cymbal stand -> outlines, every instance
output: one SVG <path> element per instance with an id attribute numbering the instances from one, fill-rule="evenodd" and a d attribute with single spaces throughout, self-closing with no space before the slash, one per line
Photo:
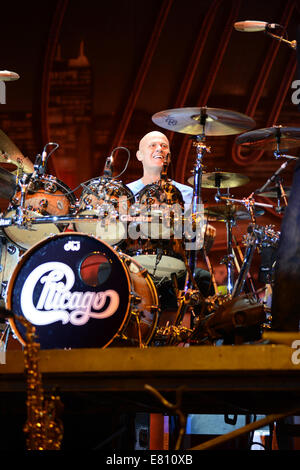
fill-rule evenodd
<path id="1" fill-rule="evenodd" d="M 192 215 L 199 213 L 199 208 L 202 203 L 201 192 L 202 183 L 203 167 L 203 159 L 206 154 L 210 152 L 210 147 L 207 146 L 205 142 L 205 131 L 204 133 L 206 118 L 206 114 L 201 116 L 201 123 L 203 127 L 203 133 L 196 136 L 196 140 L 193 142 L 193 146 L 196 147 L 196 161 L 194 167 L 194 183 L 193 187 L 192 210 Z M 197 249 L 192 249 L 189 253 L 188 258 L 188 262 L 191 274 L 194 276 L 195 272 L 197 257 Z M 187 274 L 184 291 L 188 290 L 192 285 L 192 281 L 189 274 Z"/>
<path id="2" fill-rule="evenodd" d="M 246 251 L 244 257 L 243 263 L 241 267 L 239 275 L 234 286 L 234 288 L 232 292 L 232 297 L 236 297 L 240 295 L 247 277 L 248 276 L 250 267 L 255 250 L 256 246 L 256 238 L 254 233 L 250 234 L 250 239 L 248 239 Z"/>
<path id="3" fill-rule="evenodd" d="M 241 200 L 225 196 L 221 196 L 220 199 L 221 200 L 229 201 L 233 203 L 243 204 L 248 208 L 247 206 L 249 205 L 250 216 L 251 214 L 251 209 L 253 214 L 253 206 L 263 207 L 268 208 L 273 208 L 275 207 L 271 204 L 263 203 L 258 203 L 254 200 L 253 196 L 254 192 L 247 198 L 245 198 Z M 252 218 L 251 216 L 252 222 L 253 222 L 254 213 Z M 255 219 L 254 217 L 254 221 L 255 223 Z"/>
<path id="4" fill-rule="evenodd" d="M 184 257 L 187 270 L 184 288 L 185 289 L 178 294 L 178 308 L 175 323 L 176 326 L 181 323 L 185 314 L 189 309 L 191 307 L 201 301 L 202 296 L 196 283 L 194 278 L 197 261 L 197 250 L 196 247 L 188 251 L 188 255 Z M 207 146 L 205 142 L 205 125 L 207 116 L 205 111 L 201 113 L 200 120 L 203 130 L 201 134 L 197 135 L 193 145 L 196 149 L 196 159 L 194 167 L 194 179 L 192 205 L 192 218 L 199 213 L 199 208 L 202 203 L 201 192 L 203 168 L 203 159 L 206 153 L 210 152 L 210 147 Z M 197 244 L 196 236 L 191 242 Z"/>
<path id="5" fill-rule="evenodd" d="M 243 268 L 245 264 L 245 257 L 243 254 L 239 244 L 235 236 L 233 236 L 234 243 L 237 251 L 239 255 L 242 265 Z M 256 295 L 256 291 L 253 279 L 251 275 L 248 270 L 245 276 L 247 278 L 250 285 L 251 290 L 254 295 Z M 241 272 L 241 267 L 239 267 L 239 276 Z"/>

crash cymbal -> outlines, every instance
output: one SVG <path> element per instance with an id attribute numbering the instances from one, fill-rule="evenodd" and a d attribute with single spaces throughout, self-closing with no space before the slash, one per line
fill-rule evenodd
<path id="1" fill-rule="evenodd" d="M 276 151 L 279 146 L 279 150 L 287 149 L 300 146 L 300 128 L 296 127 L 292 127 L 272 126 L 274 127 L 260 129 L 251 131 L 240 135 L 236 138 L 235 143 L 243 147 L 259 148 L 262 149 Z"/>
<path id="2" fill-rule="evenodd" d="M 225 110 L 216 108 L 197 107 L 195 108 L 181 108 L 165 110 L 157 113 L 152 116 L 153 122 L 163 128 L 176 132 L 192 135 L 199 135 L 203 134 L 207 136 L 216 136 L 238 134 L 247 130 L 252 129 L 255 125 L 255 121 L 251 118 L 243 114 L 229 110 Z"/>
<path id="3" fill-rule="evenodd" d="M 272 186 L 274 187 L 270 187 L 267 191 L 260 193 L 256 194 L 259 196 L 261 196 L 271 198 L 278 198 L 278 194 L 281 195 L 280 187 L 279 189 L 277 186 Z M 284 187 L 283 189 L 286 196 L 290 196 L 291 188 L 289 187 Z"/>
<path id="4" fill-rule="evenodd" d="M 215 221 L 220 221 L 225 222 L 229 220 L 246 220 L 251 219 L 250 212 L 240 206 L 230 204 L 228 205 L 223 205 L 211 206 L 204 209 L 204 215 L 206 216 L 207 220 L 212 222 Z M 264 210 L 259 209 L 255 209 L 254 212 L 255 217 L 260 216 L 264 214 Z"/>
<path id="5" fill-rule="evenodd" d="M 240 174 L 225 172 L 214 172 L 210 173 L 204 173 L 202 176 L 202 187 L 207 188 L 229 188 L 241 186 L 247 184 L 250 180 L 248 177 Z M 192 185 L 194 184 L 194 176 L 188 178 L 188 183 Z"/>
<path id="6" fill-rule="evenodd" d="M 16 176 L 11 173 L 3 168 L 0 167 L 0 197 L 2 198 L 6 198 L 10 199 L 13 195 L 15 193 L 16 185 Z"/>
<path id="7" fill-rule="evenodd" d="M 26 173 L 33 173 L 34 169 L 33 163 L 28 158 L 23 156 L 19 149 L 17 147 L 7 136 L 1 129 L 0 132 L 0 167 L 1 163 L 10 164 L 14 165 L 17 169 L 21 169 Z"/>
<path id="8" fill-rule="evenodd" d="M 11 81 L 19 79 L 20 77 L 17 73 L 10 71 L 6 70 L 2 70 L 1 72 L 0 70 L 0 81 Z"/>

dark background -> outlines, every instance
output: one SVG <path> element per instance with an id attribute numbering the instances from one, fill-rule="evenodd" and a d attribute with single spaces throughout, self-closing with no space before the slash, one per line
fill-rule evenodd
<path id="1" fill-rule="evenodd" d="M 57 142 L 60 147 L 50 158 L 47 171 L 74 190 L 84 181 L 102 174 L 105 159 L 116 146 L 124 146 L 130 151 L 131 157 L 127 170 L 121 178 L 126 183 L 141 176 L 141 168 L 135 157 L 139 139 L 149 130 L 158 129 L 168 134 L 172 147 L 171 175 L 179 182 L 186 183 L 195 160 L 195 153 L 190 136 L 159 129 L 151 120 L 152 115 L 165 109 L 205 106 L 228 109 L 244 113 L 254 118 L 258 129 L 278 124 L 297 127 L 300 121 L 299 108 L 290 100 L 294 91 L 290 86 L 297 77 L 297 52 L 262 33 L 240 33 L 233 28 L 234 21 L 257 20 L 278 23 L 285 26 L 289 41 L 296 39 L 300 16 L 300 2 L 295 0 L 250 1 L 228 0 L 117 0 L 113 2 L 60 0 L 39 2 L 6 2 L 1 4 L 1 45 L 0 68 L 15 71 L 21 76 L 19 80 L 6 83 L 6 104 L 0 105 L 0 127 L 25 155 L 33 161 L 48 141 Z M 211 151 L 204 161 L 206 171 L 219 170 L 240 173 L 249 177 L 250 181 L 247 185 L 230 190 L 234 198 L 243 198 L 262 185 L 282 163 L 274 158 L 272 152 L 261 150 L 240 154 L 234 145 L 235 136 L 207 138 Z M 218 264 L 226 246 L 225 223 L 212 223 L 218 230 L 211 254 L 221 282 L 225 267 Z M 273 224 L 276 230 L 280 230 L 282 216 L 271 209 L 256 221 L 262 225 Z M 114 172 L 118 174 L 124 167 L 127 157 L 127 152 L 119 151 L 116 155 Z M 248 221 L 240 221 L 234 229 L 237 239 L 241 241 L 247 229 Z M 292 162 L 282 175 L 285 186 L 291 185 L 294 167 Z M 203 198 L 206 205 L 214 202 L 215 189 L 203 189 Z M 257 201 L 276 204 L 276 199 L 268 200 L 257 197 Z M 292 148 L 289 153 L 298 157 L 299 148 Z M 2 201 L 2 211 L 9 202 Z M 80 186 L 77 193 L 80 198 Z"/>

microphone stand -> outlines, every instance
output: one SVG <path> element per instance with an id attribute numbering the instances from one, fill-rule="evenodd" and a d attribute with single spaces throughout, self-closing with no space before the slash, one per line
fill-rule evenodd
<path id="1" fill-rule="evenodd" d="M 293 156 L 284 154 L 280 152 L 279 148 L 280 140 L 280 134 L 276 137 L 277 139 L 277 150 L 274 151 L 274 155 L 276 159 L 283 158 L 287 159 L 276 171 L 266 182 L 262 187 L 255 191 L 255 194 L 259 195 L 259 194 L 264 192 L 270 184 L 275 182 L 278 190 L 277 199 L 277 211 L 280 212 L 281 210 L 280 199 L 283 197 L 285 208 L 288 204 L 287 196 L 282 185 L 281 180 L 279 176 L 282 171 L 286 169 L 287 165 L 293 160 L 298 160 L 298 157 Z"/>

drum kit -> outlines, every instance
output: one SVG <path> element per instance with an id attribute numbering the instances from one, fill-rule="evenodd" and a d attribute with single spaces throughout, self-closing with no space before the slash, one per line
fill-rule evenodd
<path id="1" fill-rule="evenodd" d="M 254 195 L 277 198 L 279 206 L 288 204 L 289 188 L 282 186 L 280 174 L 289 162 L 298 158 L 284 153 L 290 148 L 299 146 L 300 129 L 277 126 L 267 129 L 252 130 L 255 126 L 253 119 L 240 113 L 214 108 L 201 107 L 166 110 L 153 115 L 152 121 L 162 128 L 192 136 L 195 153 L 193 176 L 187 181 L 193 188 L 192 203 L 180 222 L 189 220 L 191 227 L 200 226 L 201 244 L 193 243 L 191 249 L 185 250 L 186 233 L 176 238 L 176 225 L 184 207 L 182 195 L 163 170 L 161 181 L 145 186 L 136 197 L 127 186 L 108 172 L 81 185 L 82 192 L 79 198 L 75 197 L 74 192 L 54 176 L 47 174 L 47 160 L 45 151 L 37 157 L 34 165 L 23 155 L 4 133 L 0 131 L 0 164 L 14 165 L 13 171 L 0 167 L 0 196 L 9 201 L 7 208 L 0 219 L 1 234 L 1 299 L 6 311 L 12 313 L 12 318 L 3 320 L 3 337 L 12 332 L 22 344 L 26 344 L 26 334 L 20 315 L 35 325 L 41 348 L 102 348 L 115 345 L 143 347 L 168 345 L 213 343 L 218 339 L 226 341 L 229 333 L 240 335 L 243 329 L 257 327 L 259 331 L 268 325 L 267 307 L 252 283 L 250 291 L 246 280 L 251 280 L 250 268 L 254 252 L 265 246 L 277 246 L 280 234 L 271 227 L 257 225 L 256 218 L 273 205 L 255 202 Z M 249 178 L 243 175 L 221 171 L 207 173 L 203 171 L 206 153 L 210 151 L 205 138 L 212 136 L 236 135 L 236 145 L 248 148 L 272 149 L 276 158 L 284 158 L 284 163 L 262 187 L 245 199 L 233 199 L 228 190 L 249 183 Z M 226 254 L 223 261 L 226 265 L 227 281 L 224 292 L 219 291 L 208 255 L 215 239 L 214 220 L 226 223 L 227 245 Z M 172 283 L 176 297 L 177 309 L 172 320 L 164 323 L 159 293 L 166 283 Z M 205 256 L 215 294 L 205 297 L 195 279 L 199 253 Z M 233 245 L 234 238 L 232 227 L 240 220 L 250 221 L 244 241 L 244 252 L 236 243 L 241 263 L 236 277 L 236 256 Z M 201 188 L 215 189 L 217 205 L 203 208 Z M 184 288 L 178 288 L 178 279 L 184 276 Z M 192 314 L 187 326 L 185 319 L 187 312 Z M 192 232 L 194 242 L 198 235 L 197 230 Z"/>

